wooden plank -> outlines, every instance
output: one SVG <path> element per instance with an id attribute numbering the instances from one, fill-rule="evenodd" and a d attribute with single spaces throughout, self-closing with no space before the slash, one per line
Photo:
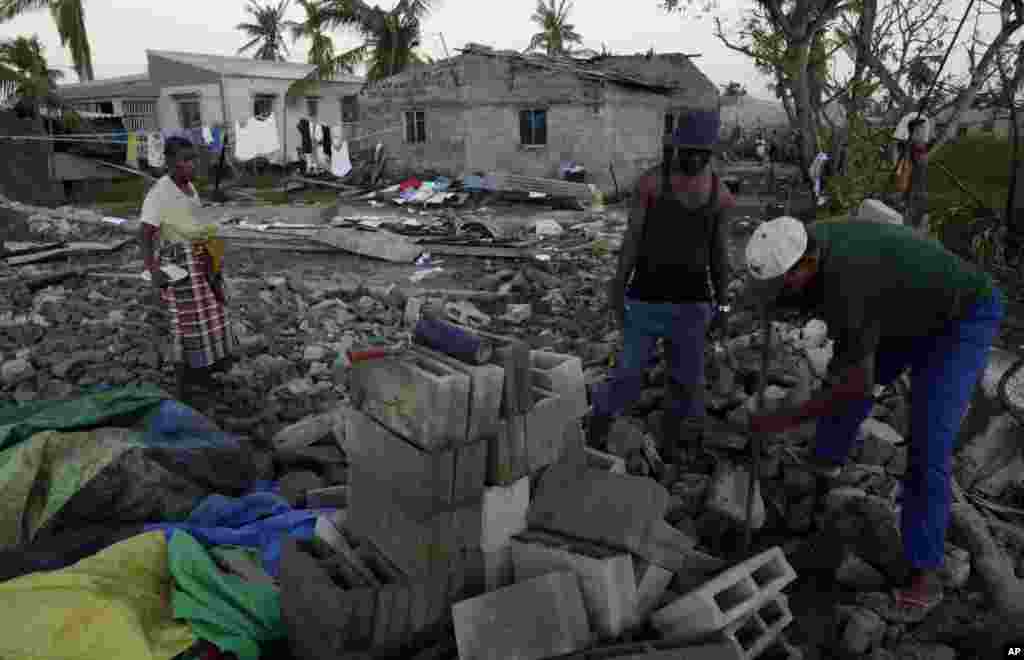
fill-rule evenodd
<path id="1" fill-rule="evenodd" d="M 533 251 L 521 248 L 479 245 L 464 245 L 435 243 L 423 244 L 425 249 L 434 255 L 447 256 L 468 256 L 494 258 L 527 259 L 533 257 Z"/>
<path id="2" fill-rule="evenodd" d="M 370 232 L 343 228 L 323 229 L 314 236 L 314 240 L 352 253 L 395 263 L 413 263 L 424 251 L 422 247 L 397 234 L 381 231 Z"/>
<path id="3" fill-rule="evenodd" d="M 36 253 L 19 257 L 12 257 L 5 259 L 8 266 L 20 266 L 68 257 L 102 254 L 108 254 L 118 251 L 135 239 L 126 239 L 113 244 L 85 242 L 69 244 L 64 248 Z"/>

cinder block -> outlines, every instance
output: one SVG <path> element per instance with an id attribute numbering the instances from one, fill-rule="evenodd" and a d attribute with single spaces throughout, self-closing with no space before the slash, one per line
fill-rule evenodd
<path id="1" fill-rule="evenodd" d="M 363 410 L 386 427 L 421 448 L 431 450 L 463 442 L 466 435 L 469 406 L 469 377 L 443 364 L 409 352 L 400 358 L 372 360 L 353 366 L 351 378 L 351 391 L 356 407 Z"/>
<path id="2" fill-rule="evenodd" d="M 445 561 L 462 550 L 479 547 L 482 536 L 482 499 L 422 518 L 411 516 L 405 508 L 392 500 L 393 483 L 354 465 L 351 470 L 351 498 L 347 528 L 371 541 L 381 553 L 405 575 L 411 579 L 423 576 L 435 570 L 439 561 Z"/>
<path id="3" fill-rule="evenodd" d="M 588 645 L 592 637 L 577 576 L 570 572 L 548 574 L 470 599 L 456 603 L 452 609 L 457 646 L 460 660 L 536 660 L 573 652 Z"/>
<path id="4" fill-rule="evenodd" d="M 341 408 L 338 413 L 345 417 L 343 446 L 350 459 L 349 500 L 355 497 L 351 476 L 351 471 L 357 468 L 367 473 L 386 478 L 390 483 L 388 500 L 379 504 L 395 504 L 404 508 L 411 517 L 419 519 L 461 502 L 480 498 L 483 494 L 486 466 L 486 446 L 484 442 L 428 451 L 416 446 L 393 433 L 368 415 L 350 408 Z"/>
<path id="5" fill-rule="evenodd" d="M 779 642 L 784 630 L 793 620 L 793 616 L 788 606 L 788 600 L 785 595 L 779 594 L 760 605 L 754 612 L 726 627 L 722 632 L 723 636 L 734 648 L 740 660 L 752 660 Z"/>
<path id="6" fill-rule="evenodd" d="M 469 406 L 467 432 L 464 440 L 471 442 L 482 440 L 488 441 L 496 437 L 500 430 L 500 414 L 504 381 L 504 371 L 501 366 L 492 364 L 478 366 L 466 364 L 456 359 L 425 347 L 417 346 L 413 351 L 423 356 L 436 361 L 458 372 L 466 375 L 469 379 Z"/>
<path id="7" fill-rule="evenodd" d="M 719 641 L 681 647 L 661 641 L 647 641 L 636 643 L 622 644 L 614 646 L 589 649 L 560 658 L 559 660 L 747 660 L 732 641 Z"/>
<path id="8" fill-rule="evenodd" d="M 780 593 L 782 589 L 796 578 L 796 574 L 780 548 L 774 547 L 727 570 L 706 583 L 652 614 L 651 622 L 663 637 L 683 641 L 696 639 L 706 634 L 720 630 L 743 618 Z"/>
<path id="9" fill-rule="evenodd" d="M 569 414 L 578 419 L 586 415 L 589 409 L 581 359 L 575 356 L 559 354 L 545 351 L 531 351 L 530 355 L 532 383 L 536 386 L 557 393 L 569 402 Z"/>
<path id="10" fill-rule="evenodd" d="M 533 388 L 532 393 L 534 401 L 532 409 L 526 416 L 526 429 L 527 461 L 528 469 L 531 473 L 558 462 L 564 454 L 565 431 L 571 419 L 567 406 L 568 402 L 559 395 L 549 391 Z"/>
<path id="11" fill-rule="evenodd" d="M 325 488 L 310 490 L 306 492 L 306 502 L 307 508 L 313 509 L 320 508 L 345 508 L 348 503 L 349 486 L 345 485 L 338 485 Z"/>
<path id="12" fill-rule="evenodd" d="M 501 412 L 504 417 L 508 418 L 519 415 L 524 415 L 532 409 L 533 399 L 531 392 L 532 382 L 530 371 L 530 353 L 529 348 L 525 343 L 517 341 L 495 348 L 493 362 L 502 366 L 504 373 L 503 395 Z"/>
<path id="13" fill-rule="evenodd" d="M 509 485 L 529 474 L 526 431 L 526 418 L 522 415 L 518 415 L 502 419 L 498 435 L 489 445 L 487 455 L 487 475 L 486 484 L 491 485 Z"/>
<path id="14" fill-rule="evenodd" d="M 591 468 L 604 470 L 618 474 L 626 474 L 626 465 L 624 460 L 620 457 L 589 447 L 585 447 L 586 461 L 586 465 Z"/>
<path id="15" fill-rule="evenodd" d="M 636 580 L 630 555 L 622 553 L 607 557 L 592 557 L 565 549 L 536 543 L 514 540 L 510 543 L 515 581 L 523 581 L 548 573 L 569 570 L 578 576 L 586 610 L 593 630 L 600 638 L 611 639 L 619 636 L 632 623 L 636 602 Z"/>
<path id="16" fill-rule="evenodd" d="M 508 546 L 513 536 L 526 529 L 526 518 L 530 500 L 530 483 L 528 477 L 524 477 L 509 486 L 490 486 L 484 491 L 482 506 L 482 530 L 480 546 L 485 552 L 497 550 Z"/>
<path id="17" fill-rule="evenodd" d="M 634 558 L 634 570 L 636 578 L 636 606 L 634 612 L 633 625 L 639 625 L 646 620 L 651 613 L 655 610 L 662 600 L 664 594 L 673 578 L 672 572 L 655 564 Z"/>
<path id="18" fill-rule="evenodd" d="M 668 504 L 668 492 L 654 480 L 638 476 L 613 474 L 606 471 L 575 467 L 567 464 L 555 464 L 545 471 L 540 478 L 534 493 L 527 519 L 530 527 L 548 530 L 628 550 L 670 570 L 683 570 L 692 564 L 691 551 L 696 541 L 668 525 L 663 520 Z"/>

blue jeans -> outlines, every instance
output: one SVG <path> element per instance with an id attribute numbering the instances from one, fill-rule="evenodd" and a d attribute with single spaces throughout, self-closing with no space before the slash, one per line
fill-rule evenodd
<path id="1" fill-rule="evenodd" d="M 612 377 L 592 390 L 592 401 L 595 416 L 608 417 L 619 415 L 638 400 L 642 390 L 645 369 L 652 365 L 653 354 L 657 339 L 664 338 L 668 371 L 667 376 L 678 389 L 694 391 L 704 386 L 705 360 L 705 337 L 711 318 L 711 306 L 706 303 L 679 304 L 663 303 L 648 303 L 627 298 L 625 312 L 624 345 Z M 704 400 L 698 396 L 684 397 L 668 396 L 666 411 L 681 417 L 704 417 Z"/>
<path id="2" fill-rule="evenodd" d="M 901 529 L 905 555 L 911 566 L 918 569 L 935 569 L 943 565 L 946 532 L 950 513 L 950 491 L 952 452 L 966 409 L 1005 312 L 1002 296 L 997 290 L 992 299 L 981 301 L 964 319 L 952 322 L 941 332 L 931 336 L 902 341 L 882 342 L 876 354 L 876 379 L 879 384 L 889 384 L 909 367 L 911 371 L 911 434 L 903 494 Z M 855 441 L 859 427 L 872 409 L 871 399 L 853 403 L 843 414 L 820 419 L 817 424 L 815 453 L 820 457 L 839 463 L 844 462 Z"/>

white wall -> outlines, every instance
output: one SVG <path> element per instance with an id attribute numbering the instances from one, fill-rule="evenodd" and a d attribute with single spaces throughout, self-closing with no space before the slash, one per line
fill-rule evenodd
<path id="1" fill-rule="evenodd" d="M 197 94 L 200 100 L 200 109 L 203 125 L 209 125 L 224 122 L 220 98 L 220 88 L 218 84 L 198 85 L 169 86 L 161 88 L 160 95 L 157 103 L 158 125 L 161 129 L 173 129 L 182 128 L 178 111 L 178 105 L 174 95 Z"/>
<path id="2" fill-rule="evenodd" d="M 225 90 L 228 101 L 228 113 L 231 124 L 244 123 L 253 117 L 254 101 L 257 95 L 267 94 L 276 96 L 273 108 L 283 149 L 276 160 L 289 162 L 297 159 L 297 149 L 302 141 L 296 125 L 304 118 L 334 127 L 341 124 L 341 98 L 346 95 L 356 95 L 360 84 L 344 83 L 323 83 L 316 89 L 310 91 L 309 95 L 320 99 L 317 120 L 308 116 L 306 98 L 302 96 L 285 107 L 285 95 L 293 81 L 261 78 L 226 78 Z"/>

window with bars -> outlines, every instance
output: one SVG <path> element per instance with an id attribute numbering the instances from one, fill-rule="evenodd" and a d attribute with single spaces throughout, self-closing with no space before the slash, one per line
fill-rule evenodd
<path id="1" fill-rule="evenodd" d="M 422 143 L 426 142 L 425 120 L 425 111 L 408 111 L 405 113 L 406 133 L 406 141 L 409 143 Z"/>
<path id="2" fill-rule="evenodd" d="M 547 131 L 546 110 L 542 109 L 520 110 L 520 124 L 521 144 L 525 146 L 542 146 L 547 144 Z"/>
<path id="3" fill-rule="evenodd" d="M 353 123 L 358 121 L 358 97 L 354 95 L 343 97 L 341 101 L 341 111 L 342 115 L 341 119 L 342 123 Z"/>
<path id="4" fill-rule="evenodd" d="M 273 95 L 259 94 L 261 95 L 255 95 L 253 101 L 253 115 L 257 118 L 263 119 L 273 113 L 274 109 L 275 96 Z"/>
<path id="5" fill-rule="evenodd" d="M 180 122 L 183 129 L 200 128 L 202 125 L 202 119 L 199 99 L 194 98 L 192 99 L 178 99 L 178 106 Z"/>
<path id="6" fill-rule="evenodd" d="M 129 130 L 155 130 L 156 126 L 155 116 L 156 114 L 156 101 L 125 101 L 122 103 L 125 128 Z"/>
<path id="7" fill-rule="evenodd" d="M 313 120 L 317 120 L 318 116 L 319 105 L 320 99 L 317 97 L 309 97 L 306 99 L 307 113 L 308 117 Z"/>

